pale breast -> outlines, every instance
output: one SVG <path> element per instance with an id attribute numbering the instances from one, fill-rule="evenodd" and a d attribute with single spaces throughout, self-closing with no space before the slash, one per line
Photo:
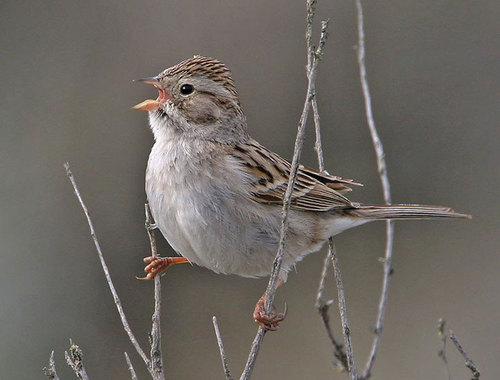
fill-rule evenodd
<path id="1" fill-rule="evenodd" d="M 258 276 L 268 274 L 275 254 L 279 236 L 279 207 L 274 214 L 269 212 L 269 207 L 254 202 L 248 195 L 247 180 L 239 165 L 227 155 L 206 154 L 211 149 L 204 149 L 202 153 L 197 151 L 197 147 L 191 147 L 186 151 L 186 147 L 179 143 L 161 143 L 157 142 L 151 152 L 146 175 L 146 191 L 152 212 L 159 229 L 173 248 L 180 254 L 192 262 L 217 272 L 247 276 Z"/>

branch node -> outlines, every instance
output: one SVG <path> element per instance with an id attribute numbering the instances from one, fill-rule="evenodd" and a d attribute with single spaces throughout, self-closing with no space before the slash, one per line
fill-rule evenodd
<path id="1" fill-rule="evenodd" d="M 45 376 L 52 380 L 59 380 L 59 378 L 56 369 L 54 355 L 54 350 L 52 350 L 51 354 L 50 354 L 48 367 L 45 367 L 42 369 Z"/>
<path id="2" fill-rule="evenodd" d="M 88 380 L 87 374 L 83 364 L 83 352 L 78 345 L 74 344 L 70 338 L 70 347 L 68 351 L 65 351 L 65 358 L 68 365 L 74 372 L 77 377 L 82 380 Z"/>

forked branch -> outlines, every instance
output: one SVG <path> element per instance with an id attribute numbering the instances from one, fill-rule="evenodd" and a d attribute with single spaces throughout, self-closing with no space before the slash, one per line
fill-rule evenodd
<path id="1" fill-rule="evenodd" d="M 159 343 L 161 335 L 159 331 L 159 315 L 161 303 L 159 301 L 160 296 L 159 289 L 155 289 L 155 313 L 153 317 L 152 339 L 152 347 L 151 349 L 153 361 L 150 360 L 140 346 L 135 336 L 132 331 L 128 322 L 119 297 L 113 283 L 98 240 L 94 228 L 89 212 L 84 202 L 79 190 L 72 172 L 70 168 L 69 163 L 65 163 L 66 174 L 72 184 L 75 194 L 86 217 L 90 232 L 92 238 L 106 279 L 111 292 L 121 320 L 123 326 L 132 344 L 145 363 L 153 379 L 158 380 L 164 379 L 164 376 L 161 364 L 161 351 Z M 154 239 L 151 242 L 153 253 Z M 151 232 L 148 229 L 148 234 Z"/>

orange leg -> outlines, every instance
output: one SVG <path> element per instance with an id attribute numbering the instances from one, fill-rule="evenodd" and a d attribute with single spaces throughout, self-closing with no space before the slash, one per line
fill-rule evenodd
<path id="1" fill-rule="evenodd" d="M 152 280 L 155 276 L 164 271 L 170 266 L 175 264 L 184 263 L 189 263 L 189 260 L 183 257 L 156 257 L 151 256 L 143 258 L 143 261 L 148 264 L 144 269 L 146 276 L 142 278 L 136 278 L 139 280 Z"/>
<path id="2" fill-rule="evenodd" d="M 277 313 L 271 310 L 268 315 L 265 310 L 266 292 L 260 298 L 257 303 L 254 310 L 253 315 L 254 321 L 262 328 L 266 331 L 276 331 L 279 327 L 279 323 L 283 321 L 286 317 L 287 313 L 287 307 L 285 303 L 285 309 L 283 313 Z M 278 280 L 277 287 L 283 284 L 283 280 Z"/>

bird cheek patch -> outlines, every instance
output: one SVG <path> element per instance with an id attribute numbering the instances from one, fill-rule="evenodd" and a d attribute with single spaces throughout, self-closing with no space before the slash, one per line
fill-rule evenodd
<path id="1" fill-rule="evenodd" d="M 209 99 L 203 97 L 198 97 L 195 99 L 191 98 L 185 105 L 185 111 L 187 119 L 197 124 L 208 124 L 212 123 L 216 121 L 220 118 L 221 114 L 221 110 Z"/>

